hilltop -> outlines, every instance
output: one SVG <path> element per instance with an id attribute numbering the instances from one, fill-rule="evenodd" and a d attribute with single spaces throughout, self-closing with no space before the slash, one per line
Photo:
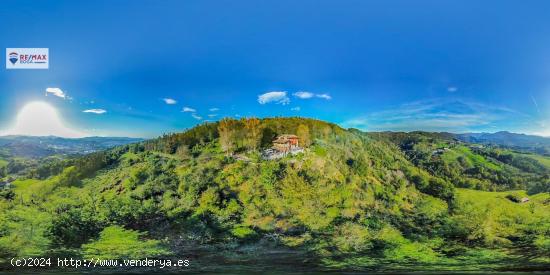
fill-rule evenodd
<path id="1" fill-rule="evenodd" d="M 545 156 L 464 142 L 445 134 L 416 132 L 410 133 L 367 133 L 316 120 L 298 118 L 234 119 L 202 124 L 187 131 L 93 153 L 69 162 L 58 163 L 59 169 L 39 178 L 30 173 L 19 177 L 13 184 L 14 188 L 2 191 L 0 199 L 0 257 L 4 259 L 15 256 L 36 256 L 48 253 L 71 253 L 78 257 L 108 258 L 189 256 L 200 262 L 217 256 L 226 263 L 254 264 L 276 251 L 299 263 L 330 269 L 374 269 L 399 270 L 405 268 L 448 270 L 469 268 L 473 270 L 545 269 L 549 268 L 550 232 L 549 160 Z M 275 160 L 262 159 L 262 150 L 271 147 L 273 139 L 282 134 L 296 135 L 305 151 Z"/>

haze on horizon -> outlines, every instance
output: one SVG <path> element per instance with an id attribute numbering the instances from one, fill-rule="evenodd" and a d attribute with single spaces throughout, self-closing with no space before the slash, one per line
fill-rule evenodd
<path id="1" fill-rule="evenodd" d="M 367 131 L 499 132 L 504 131 L 549 136 L 550 129 L 550 19 L 547 15 L 550 3 L 545 1 L 518 2 L 510 1 L 386 1 L 378 3 L 367 1 L 239 1 L 235 2 L 203 1 L 198 2 L 166 1 L 100 1 L 88 2 L 60 1 L 38 2 L 29 0 L 5 5 L 0 11 L 1 25 L 14 27 L 0 29 L 2 47 L 48 47 L 51 55 L 50 70 L 1 70 L 0 75 L 0 132 L 35 135 L 50 134 L 69 137 L 104 136 L 155 137 L 163 133 L 181 131 L 197 124 L 222 118 L 296 116 L 320 119 Z M 32 123 L 21 124 L 18 115 L 33 102 L 42 102 L 48 106 L 23 112 Z M 222 7 L 231 4 L 231 9 Z"/>

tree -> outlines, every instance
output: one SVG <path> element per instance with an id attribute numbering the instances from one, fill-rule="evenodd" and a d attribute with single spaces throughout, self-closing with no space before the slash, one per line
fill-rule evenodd
<path id="1" fill-rule="evenodd" d="M 429 183 L 422 192 L 426 193 L 435 197 L 437 197 L 445 200 L 449 200 L 453 198 L 454 192 L 454 186 L 450 183 L 442 179 L 438 178 L 430 178 Z"/>
<path id="2" fill-rule="evenodd" d="M 2 166 L 1 168 L 0 166 L 0 178 L 4 177 L 8 175 L 6 166 Z"/>
<path id="3" fill-rule="evenodd" d="M 54 215 L 50 226 L 49 227 L 49 233 L 55 243 L 68 247 L 78 247 L 87 242 L 92 238 L 97 236 L 101 229 L 102 224 L 94 215 L 94 214 L 90 209 L 72 208 L 63 212 L 61 207 L 57 210 L 58 214 Z"/>
<path id="4" fill-rule="evenodd" d="M 256 150 L 259 146 L 260 141 L 261 143 L 261 131 L 260 120 L 256 118 L 249 118 L 243 120 L 246 132 L 245 137 L 246 135 L 246 143 L 248 148 L 252 150 Z"/>
<path id="5" fill-rule="evenodd" d="M 183 159 L 188 159 L 190 156 L 190 151 L 187 145 L 183 144 L 177 148 L 176 153 L 178 156 L 179 157 Z"/>
<path id="6" fill-rule="evenodd" d="M 235 127 L 237 121 L 229 118 L 223 118 L 219 123 L 218 130 L 220 138 L 219 139 L 222 150 L 228 154 L 231 154 L 236 149 L 235 132 L 236 134 Z"/>
<path id="7" fill-rule="evenodd" d="M 277 135 L 277 134 L 272 128 L 268 127 L 264 127 L 262 131 L 261 145 L 262 147 L 266 147 L 271 145 L 273 140 Z"/>
<path id="8" fill-rule="evenodd" d="M 300 139 L 300 143 L 301 143 L 303 147 L 307 147 L 311 145 L 311 139 L 310 134 L 309 127 L 303 124 L 298 125 L 297 134 Z"/>
<path id="9" fill-rule="evenodd" d="M 332 128 L 330 126 L 326 125 L 322 127 L 322 132 L 323 138 L 328 139 L 330 136 L 332 132 Z"/>
<path id="10" fill-rule="evenodd" d="M 4 259 L 12 257 L 30 257 L 44 255 L 50 246 L 51 242 L 46 233 L 52 216 L 49 213 L 43 212 L 34 207 L 22 206 L 21 205 L 16 207 L 9 212 L 5 214 L 0 210 L 0 225 L 4 226 L 4 230 L 0 235 L 0 259 Z"/>

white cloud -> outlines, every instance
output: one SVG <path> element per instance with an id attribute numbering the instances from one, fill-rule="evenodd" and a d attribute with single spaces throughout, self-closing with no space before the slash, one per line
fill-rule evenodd
<path id="1" fill-rule="evenodd" d="M 314 94 L 310 92 L 302 91 L 300 91 L 293 94 L 296 97 L 303 99 L 308 99 L 314 97 Z"/>
<path id="2" fill-rule="evenodd" d="M 217 116 L 219 114 L 208 114 L 208 117 L 212 118 Z"/>
<path id="3" fill-rule="evenodd" d="M 198 120 L 202 120 L 202 117 L 194 113 L 192 113 L 191 116 L 196 119 Z"/>
<path id="4" fill-rule="evenodd" d="M 196 112 L 196 109 L 195 109 L 188 107 L 184 107 L 182 110 L 182 112 L 192 112 L 192 113 Z"/>
<path id="5" fill-rule="evenodd" d="M 288 98 L 287 93 L 286 91 L 271 91 L 273 92 L 269 92 L 259 95 L 258 97 L 258 101 L 261 105 L 262 104 L 272 103 L 285 105 L 290 103 L 290 99 Z"/>
<path id="6" fill-rule="evenodd" d="M 496 126 L 500 129 L 515 129 L 530 119 L 524 114 L 508 108 L 484 104 L 470 101 L 447 99 L 432 99 L 419 101 L 403 104 L 389 110 L 375 112 L 348 120 L 343 122 L 341 126 L 356 128 L 363 130 L 374 131 L 412 131 L 421 130 L 426 131 L 471 132 L 486 131 Z"/>
<path id="7" fill-rule="evenodd" d="M 292 111 L 299 111 L 302 109 L 298 106 L 296 107 L 291 108 Z"/>
<path id="8" fill-rule="evenodd" d="M 537 102 L 535 98 L 535 97 L 532 96 L 534 95 L 530 95 L 532 101 L 535 107 L 538 114 L 540 115 L 540 110 Z"/>
<path id="9" fill-rule="evenodd" d="M 162 98 L 162 99 L 166 104 L 171 105 L 177 104 L 177 101 L 175 99 L 169 98 Z"/>
<path id="10" fill-rule="evenodd" d="M 324 99 L 329 100 L 333 98 L 328 94 L 325 93 L 321 94 L 315 94 L 310 92 L 304 91 L 300 91 L 293 94 L 293 96 L 294 96 L 301 99 L 310 99 L 315 97 Z"/>
<path id="11" fill-rule="evenodd" d="M 102 109 L 89 109 L 82 111 L 85 113 L 102 114 L 103 114 L 107 112 L 106 110 Z"/>
<path id="12" fill-rule="evenodd" d="M 209 111 L 214 112 L 221 110 L 218 108 L 210 108 Z"/>
<path id="13" fill-rule="evenodd" d="M 66 94 L 59 88 L 46 88 L 46 97 L 49 94 L 51 94 L 58 97 L 65 99 L 66 98 Z"/>
<path id="14" fill-rule="evenodd" d="M 316 94 L 316 97 L 328 100 L 332 99 L 333 98 L 329 95 L 325 93 L 326 94 Z"/>
<path id="15" fill-rule="evenodd" d="M 454 92 L 458 91 L 458 88 L 454 86 L 451 86 L 447 88 L 447 91 L 450 92 Z"/>

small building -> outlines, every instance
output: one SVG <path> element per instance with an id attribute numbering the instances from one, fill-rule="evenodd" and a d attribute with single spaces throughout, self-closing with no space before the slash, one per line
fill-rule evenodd
<path id="1" fill-rule="evenodd" d="M 445 153 L 447 151 L 448 151 L 450 150 L 446 147 L 442 147 L 444 148 L 439 148 L 434 150 L 433 152 L 432 150 L 432 154 L 437 155 L 441 155 Z"/>
<path id="2" fill-rule="evenodd" d="M 529 202 L 531 200 L 529 198 L 525 197 L 523 198 L 521 198 L 520 202 L 523 203 Z"/>
<path id="3" fill-rule="evenodd" d="M 264 159 L 270 160 L 283 158 L 289 154 L 295 155 L 299 153 L 303 153 L 305 149 L 299 146 L 299 137 L 295 135 L 289 134 L 284 134 L 278 136 L 272 143 L 272 147 L 268 149 L 264 150 L 262 155 Z"/>
<path id="4" fill-rule="evenodd" d="M 284 153 L 292 151 L 294 149 L 299 147 L 299 140 L 298 136 L 290 134 L 282 134 L 284 135 L 280 135 L 272 142 L 273 144 L 273 149 Z"/>

